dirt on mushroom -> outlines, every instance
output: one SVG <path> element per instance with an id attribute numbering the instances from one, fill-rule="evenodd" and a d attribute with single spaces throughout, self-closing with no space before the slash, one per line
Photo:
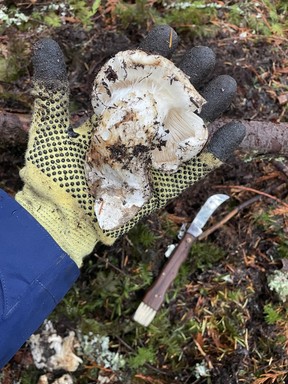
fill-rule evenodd
<path id="1" fill-rule="evenodd" d="M 189 80 L 188 76 L 167 59 L 159 55 L 153 55 L 139 49 L 119 52 L 104 65 L 95 78 L 91 99 L 92 105 L 97 118 L 97 125 L 93 131 L 90 149 L 86 159 L 86 173 L 89 186 L 95 197 L 95 211 L 100 227 L 105 230 L 117 229 L 128 222 L 152 197 L 153 184 L 149 174 L 151 168 L 173 172 L 177 171 L 180 165 L 197 155 L 206 143 L 208 136 L 208 131 L 203 121 L 195 112 L 200 112 L 205 100 L 195 89 Z"/>

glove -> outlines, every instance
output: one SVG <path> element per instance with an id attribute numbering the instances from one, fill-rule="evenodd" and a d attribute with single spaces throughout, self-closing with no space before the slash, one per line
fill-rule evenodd
<path id="1" fill-rule="evenodd" d="M 245 137 L 245 128 L 239 123 L 230 123 L 219 129 L 202 152 L 180 167 L 175 174 L 151 169 L 151 177 L 153 188 L 153 195 L 131 220 L 117 230 L 104 231 L 99 227 L 94 211 L 94 203 L 95 197 L 91 196 L 87 183 L 84 169 L 86 155 L 89 148 L 92 133 L 97 125 L 98 117 L 94 115 L 78 128 L 74 130 L 69 123 L 69 92 L 64 57 L 57 43 L 50 39 L 43 39 L 36 44 L 33 57 L 34 72 L 33 83 L 33 93 L 35 97 L 34 109 L 24 167 L 20 172 L 24 185 L 23 190 L 16 195 L 16 199 L 49 233 L 65 252 L 80 266 L 84 257 L 90 254 L 98 241 L 110 245 L 121 235 L 129 230 L 144 216 L 162 207 L 188 187 L 222 164 Z M 236 81 L 228 76 L 220 76 L 208 84 L 202 93 L 207 102 L 200 115 L 207 124 L 219 116 L 230 104 L 236 92 Z M 198 87 L 214 67 L 215 59 L 213 52 L 207 47 L 197 47 L 187 52 L 179 66 L 185 72 L 189 75 L 192 82 Z M 139 47 L 144 51 L 169 57 L 177 47 L 178 37 L 168 25 L 154 28 Z"/>

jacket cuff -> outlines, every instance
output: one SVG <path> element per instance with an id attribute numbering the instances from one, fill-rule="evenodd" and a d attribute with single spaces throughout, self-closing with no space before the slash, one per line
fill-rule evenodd
<path id="1" fill-rule="evenodd" d="M 4 366 L 30 336 L 42 323 L 68 291 L 78 277 L 80 272 L 76 264 L 59 246 L 42 226 L 20 205 L 0 189 L 0 341 L 0 368 Z"/>

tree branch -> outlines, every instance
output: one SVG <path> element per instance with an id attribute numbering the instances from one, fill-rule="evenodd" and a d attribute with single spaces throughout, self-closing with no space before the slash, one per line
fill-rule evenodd
<path id="1" fill-rule="evenodd" d="M 0 148 L 3 149 L 8 148 L 11 146 L 16 147 L 14 146 L 19 146 L 26 145 L 28 138 L 27 134 L 30 126 L 31 116 L 27 114 L 17 114 L 9 113 L 4 111 L 0 111 Z"/>
<path id="2" fill-rule="evenodd" d="M 288 155 L 288 123 L 279 123 L 277 124 L 272 122 L 240 120 L 241 123 L 245 125 L 246 129 L 246 136 L 240 146 L 240 148 L 248 152 L 256 152 L 260 154 L 271 153 L 271 154 Z M 212 134 L 223 125 L 227 123 L 233 119 L 224 119 L 220 119 L 213 123 L 209 127 L 209 132 Z"/>
<path id="3" fill-rule="evenodd" d="M 240 147 L 242 149 L 248 152 L 256 152 L 260 154 L 271 153 L 271 154 L 288 155 L 288 123 L 281 123 L 277 124 L 272 122 L 240 120 L 246 126 L 247 134 Z M 0 148 L 12 146 L 22 145 L 27 143 L 27 134 L 30 124 L 31 116 L 27 114 L 16 114 L 0 111 Z M 233 119 L 222 118 L 213 123 L 209 127 L 209 132 L 212 134 L 223 125 L 224 125 Z"/>

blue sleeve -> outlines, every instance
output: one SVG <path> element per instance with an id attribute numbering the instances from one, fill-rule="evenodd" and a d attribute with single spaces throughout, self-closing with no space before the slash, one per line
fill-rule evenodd
<path id="1" fill-rule="evenodd" d="M 63 251 L 46 231 L 34 218 L 13 199 L 0 189 L 0 369 L 7 363 L 30 336 L 42 323 L 71 287 L 79 275 L 79 269 L 72 259 Z"/>

